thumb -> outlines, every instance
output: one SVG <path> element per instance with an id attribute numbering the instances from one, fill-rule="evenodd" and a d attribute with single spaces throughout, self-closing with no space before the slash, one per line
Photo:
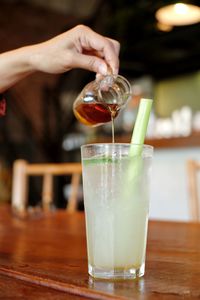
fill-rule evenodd
<path id="1" fill-rule="evenodd" d="M 75 59 L 74 63 L 72 67 L 86 69 L 102 75 L 106 75 L 107 73 L 107 65 L 104 60 L 95 56 L 82 54 L 78 54 L 74 57 Z"/>

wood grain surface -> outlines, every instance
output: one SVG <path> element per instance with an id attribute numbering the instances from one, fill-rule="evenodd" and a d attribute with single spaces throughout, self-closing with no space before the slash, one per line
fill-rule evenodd
<path id="1" fill-rule="evenodd" d="M 78 299 L 82 297 L 89 299 L 183 299 L 200 299 L 200 223 L 182 223 L 150 221 L 148 239 L 146 269 L 145 277 L 136 280 L 116 281 L 94 280 L 87 273 L 87 261 L 85 231 L 84 214 L 80 212 L 70 214 L 63 211 L 58 211 L 50 213 L 45 213 L 24 219 L 18 219 L 12 215 L 9 207 L 1 206 L 0 211 L 0 274 L 3 279 L 0 286 L 0 299 L 9 299 L 9 289 L 2 286 L 10 279 L 10 286 L 13 281 L 11 296 L 14 290 L 18 294 L 23 285 L 32 298 L 38 294 L 38 300 L 42 292 L 47 293 L 48 299 L 55 299 L 58 292 L 58 299 L 63 299 L 61 294 L 66 293 L 66 299 Z"/>
<path id="2" fill-rule="evenodd" d="M 34 284 L 29 283 L 25 281 L 21 281 L 14 278 L 11 278 L 7 276 L 0 275 L 0 299 L 5 300 L 12 300 L 10 299 L 17 300 L 15 299 L 24 300 L 36 300 L 34 299 L 41 300 L 47 299 L 56 300 L 67 300 L 65 299 L 74 300 L 79 300 L 84 298 L 75 295 L 67 294 L 67 297 L 65 292 L 60 292 L 51 288 L 49 288 L 39 285 L 37 286 Z"/>

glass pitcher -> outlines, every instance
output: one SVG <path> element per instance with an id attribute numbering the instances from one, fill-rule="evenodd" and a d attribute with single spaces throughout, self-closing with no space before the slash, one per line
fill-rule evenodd
<path id="1" fill-rule="evenodd" d="M 120 75 L 106 75 L 95 80 L 87 84 L 78 96 L 73 105 L 73 110 L 76 117 L 79 121 L 86 125 L 91 126 L 98 126 L 103 124 L 109 122 L 117 116 L 119 112 L 125 105 L 129 99 L 132 93 L 130 84 L 127 79 Z"/>

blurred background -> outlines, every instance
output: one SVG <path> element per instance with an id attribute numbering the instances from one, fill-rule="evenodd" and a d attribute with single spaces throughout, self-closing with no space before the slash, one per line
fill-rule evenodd
<path id="1" fill-rule="evenodd" d="M 0 52 L 11 50 L 25 45 L 42 42 L 81 23 L 89 26 L 100 33 L 119 40 L 121 44 L 120 63 L 120 74 L 128 78 L 132 86 L 133 96 L 126 107 L 115 120 L 116 142 L 129 142 L 134 123 L 140 97 L 149 97 L 155 99 L 149 125 L 146 142 L 156 147 L 153 168 L 150 217 L 160 219 L 186 220 L 190 219 L 186 163 L 188 159 L 200 159 L 200 32 L 199 1 L 187 1 L 175 8 L 177 13 L 174 20 L 168 17 L 173 17 L 172 11 L 167 11 L 167 20 L 160 19 L 160 9 L 167 5 L 173 5 L 175 1 L 160 0 L 156 1 L 140 0 L 83 0 L 1 0 L 0 17 Z M 62 75 L 50 75 L 41 73 L 33 74 L 5 92 L 8 105 L 6 118 L 0 118 L 0 202 L 9 202 L 11 197 L 12 175 L 12 167 L 14 160 L 21 158 L 33 162 L 69 162 L 80 161 L 80 146 L 87 142 L 94 142 L 111 141 L 111 128 L 110 124 L 95 128 L 86 127 L 77 122 L 73 114 L 72 106 L 75 99 L 85 84 L 94 79 L 95 75 L 90 72 L 79 70 L 74 70 Z M 55 184 L 55 204 L 59 207 L 65 207 L 69 185 L 67 178 L 59 178 Z M 40 180 L 30 180 L 30 203 L 34 205 L 40 200 Z M 184 3 L 195 5 L 198 10 L 196 19 L 191 20 Z M 82 199 L 82 194 L 80 190 L 80 204 Z"/>

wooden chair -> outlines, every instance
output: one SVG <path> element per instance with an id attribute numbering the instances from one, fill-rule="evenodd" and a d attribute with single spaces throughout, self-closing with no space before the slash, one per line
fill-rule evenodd
<path id="1" fill-rule="evenodd" d="M 13 167 L 12 193 L 12 207 L 13 211 L 19 215 L 24 215 L 27 213 L 28 203 L 28 176 L 43 176 L 42 193 L 42 207 L 44 211 L 50 211 L 52 206 L 53 198 L 53 176 L 60 175 L 72 175 L 71 180 L 71 191 L 70 195 L 66 209 L 71 212 L 75 211 L 77 206 L 77 199 L 78 195 L 79 183 L 82 171 L 81 163 L 62 163 L 50 164 L 46 163 L 42 164 L 30 164 L 24 160 L 15 160 Z"/>
<path id="2" fill-rule="evenodd" d="M 187 163 L 188 182 L 189 194 L 189 203 L 191 216 L 192 220 L 196 221 L 200 221 L 200 199 L 198 191 L 198 174 L 200 174 L 200 162 L 193 160 L 188 160 Z M 199 187 L 199 192 L 200 190 L 200 185 Z"/>

